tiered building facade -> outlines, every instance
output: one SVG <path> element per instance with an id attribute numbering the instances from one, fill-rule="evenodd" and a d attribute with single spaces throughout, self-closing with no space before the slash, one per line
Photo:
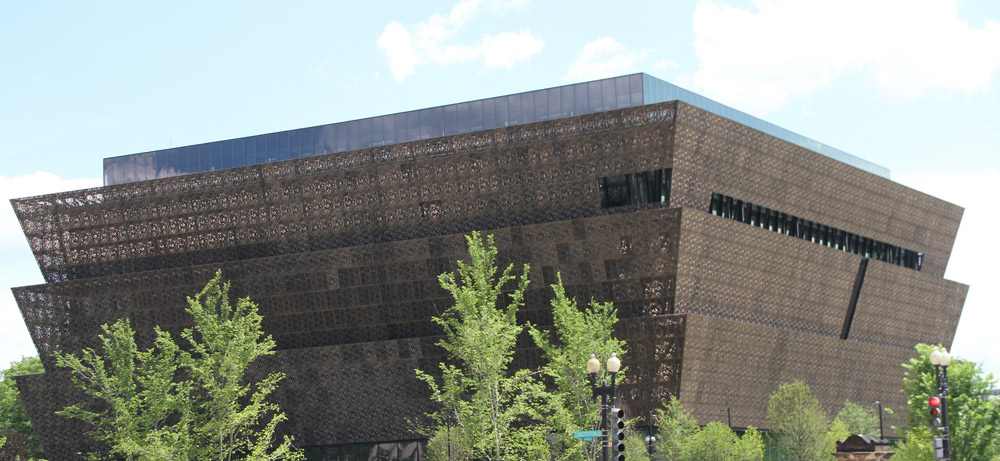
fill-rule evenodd
<path id="1" fill-rule="evenodd" d="M 902 407 L 902 367 L 918 342 L 951 344 L 968 287 L 943 278 L 963 209 L 888 180 L 886 170 L 645 75 L 634 75 L 292 131 L 106 159 L 105 187 L 11 200 L 47 283 L 12 289 L 47 372 L 16 378 L 29 413 L 49 457 L 68 460 L 95 447 L 77 423 L 52 413 L 82 397 L 50 355 L 95 346 L 100 325 L 127 316 L 146 343 L 155 324 L 175 333 L 186 326 L 185 297 L 197 292 L 219 267 L 239 295 L 256 300 L 279 350 L 256 370 L 287 373 L 276 398 L 290 417 L 283 427 L 318 458 L 373 444 L 420 452 L 407 421 L 429 410 L 428 393 L 412 369 L 434 370 L 444 356 L 435 345 L 441 330 L 429 320 L 450 302 L 435 277 L 466 257 L 463 235 L 476 229 L 495 234 L 503 263 L 531 263 L 531 283 L 521 320 L 551 325 L 549 285 L 560 272 L 568 293 L 580 300 L 614 301 L 621 319 L 617 334 L 628 343 L 624 405 L 637 416 L 677 394 L 701 423 L 722 419 L 730 407 L 734 427 L 766 427 L 767 397 L 782 383 L 802 378 L 831 412 L 847 399 Z M 518 357 L 518 366 L 537 367 L 538 353 L 527 348 Z"/>

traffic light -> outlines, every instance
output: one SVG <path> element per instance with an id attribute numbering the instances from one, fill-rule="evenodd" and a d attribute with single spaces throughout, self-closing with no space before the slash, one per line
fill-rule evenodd
<path id="1" fill-rule="evenodd" d="M 611 436 L 612 458 L 613 461 L 625 461 L 625 430 L 626 424 L 624 418 L 625 413 L 621 408 L 611 408 L 612 422 L 612 432 Z"/>
<path id="2" fill-rule="evenodd" d="M 931 426 L 937 428 L 942 426 L 941 411 L 941 404 L 942 402 L 940 396 L 931 396 L 929 399 L 929 404 L 930 408 L 929 413 L 931 417 Z"/>

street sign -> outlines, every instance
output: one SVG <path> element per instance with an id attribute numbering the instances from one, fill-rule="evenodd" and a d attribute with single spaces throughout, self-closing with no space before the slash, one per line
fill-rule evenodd
<path id="1" fill-rule="evenodd" d="M 575 431 L 573 435 L 575 439 L 576 438 L 581 439 L 587 441 L 592 441 L 601 436 L 602 430 L 590 430 L 588 431 Z"/>

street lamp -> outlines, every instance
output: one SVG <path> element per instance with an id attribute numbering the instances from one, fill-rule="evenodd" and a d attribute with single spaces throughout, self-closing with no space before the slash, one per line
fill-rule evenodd
<path id="1" fill-rule="evenodd" d="M 648 434 L 646 439 L 648 456 L 652 457 L 653 453 L 654 444 L 656 440 L 653 434 L 655 419 L 655 415 L 653 412 L 649 412 L 648 430 Z"/>
<path id="2" fill-rule="evenodd" d="M 726 413 L 727 415 L 728 425 L 730 429 L 732 429 L 731 408 L 729 407 L 724 408 L 726 409 L 721 410 L 721 411 Z"/>
<path id="3" fill-rule="evenodd" d="M 878 405 L 879 421 L 879 427 L 880 439 L 884 440 L 883 423 L 883 408 L 882 403 L 879 399 L 874 402 Z"/>
<path id="4" fill-rule="evenodd" d="M 452 461 L 452 454 L 450 437 L 451 419 L 452 418 L 451 414 L 446 414 L 447 436 L 447 457 L 448 461 Z"/>
<path id="5" fill-rule="evenodd" d="M 939 348 L 935 346 L 932 351 L 929 358 L 931 363 L 935 368 L 937 384 L 937 390 L 940 397 L 942 445 L 942 451 L 943 459 L 950 460 L 950 440 L 948 428 L 947 409 L 948 386 L 947 369 L 951 361 L 951 356 L 947 349 L 943 347 Z"/>
<path id="6" fill-rule="evenodd" d="M 600 370 L 600 363 L 597 358 L 596 354 L 592 354 L 586 365 L 588 373 L 590 374 L 590 382 L 592 389 L 592 395 L 595 403 L 599 395 L 601 398 L 601 428 L 602 461 L 608 461 L 608 410 L 609 406 L 614 404 L 617 389 L 616 384 L 616 376 L 620 369 L 621 363 L 614 352 L 605 363 L 607 372 L 611 374 L 611 381 L 609 386 L 603 378 L 601 385 L 598 385 L 596 379 L 597 375 Z"/>

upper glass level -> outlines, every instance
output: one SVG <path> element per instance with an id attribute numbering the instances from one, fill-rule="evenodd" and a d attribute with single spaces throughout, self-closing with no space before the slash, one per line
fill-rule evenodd
<path id="1" fill-rule="evenodd" d="M 888 169 L 799 135 L 646 74 L 639 73 L 588 82 L 344 122 L 122 156 L 104 158 L 104 184 L 112 185 L 332 153 L 471 132 L 667 101 L 678 100 L 875 174 L 889 178 Z"/>
<path id="2" fill-rule="evenodd" d="M 889 169 L 860 158 L 775 125 L 682 88 L 646 74 L 641 74 L 643 79 L 643 99 L 646 104 L 678 100 L 720 116 L 734 121 L 799 146 L 888 179 L 890 175 Z"/>

